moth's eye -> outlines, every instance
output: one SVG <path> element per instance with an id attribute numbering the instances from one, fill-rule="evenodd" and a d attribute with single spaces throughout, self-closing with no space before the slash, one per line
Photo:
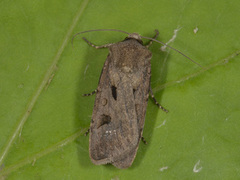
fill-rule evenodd
<path id="1" fill-rule="evenodd" d="M 100 116 L 100 121 L 99 119 L 98 124 L 97 128 L 98 128 L 106 124 L 109 124 L 111 121 L 111 117 L 108 115 L 103 114 L 103 115 Z"/>
<path id="2" fill-rule="evenodd" d="M 112 91 L 112 95 L 115 100 L 117 100 L 117 88 L 115 86 L 111 86 Z"/>

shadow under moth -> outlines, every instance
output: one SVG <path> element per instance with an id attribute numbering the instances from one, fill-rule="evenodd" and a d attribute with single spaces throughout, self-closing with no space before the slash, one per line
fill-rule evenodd
<path id="1" fill-rule="evenodd" d="M 130 167 L 134 161 L 141 138 L 146 143 L 142 136 L 148 99 L 150 93 L 157 106 L 164 111 L 167 112 L 156 100 L 153 95 L 150 84 L 151 74 L 151 62 L 152 53 L 148 49 L 154 40 L 155 41 L 175 50 L 192 61 L 192 60 L 177 50 L 157 40 L 158 33 L 157 29 L 154 38 L 144 37 L 136 33 L 128 33 L 120 30 L 108 29 L 99 29 L 86 31 L 75 34 L 73 38 L 79 34 L 95 31 L 117 31 L 129 34 L 123 41 L 115 43 L 97 46 L 88 41 L 87 39 L 83 38 L 89 45 L 95 48 L 109 48 L 109 53 L 103 67 L 98 86 L 96 90 L 88 94 L 84 94 L 84 96 L 96 95 L 90 128 L 87 133 L 90 132 L 89 145 L 89 151 L 91 160 L 95 165 L 107 164 L 111 164 L 118 168 L 122 169 Z M 148 39 L 151 41 L 145 46 L 143 45 L 142 38 Z"/>

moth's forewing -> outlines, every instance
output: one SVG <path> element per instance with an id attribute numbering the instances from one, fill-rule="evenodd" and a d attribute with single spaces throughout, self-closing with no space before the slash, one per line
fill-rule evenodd
<path id="1" fill-rule="evenodd" d="M 150 85 L 151 67 L 150 61 L 152 55 L 150 51 L 135 39 L 130 39 L 117 43 L 109 47 L 110 52 L 105 62 L 99 82 L 98 89 L 96 96 L 90 129 L 90 143 L 89 147 L 91 160 L 95 164 L 105 164 L 110 163 L 119 168 L 126 168 L 130 167 L 136 155 L 140 139 L 141 139 L 143 130 Z"/>

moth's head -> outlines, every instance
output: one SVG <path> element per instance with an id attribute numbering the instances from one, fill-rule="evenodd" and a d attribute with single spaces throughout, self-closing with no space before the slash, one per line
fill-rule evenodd
<path id="1" fill-rule="evenodd" d="M 132 33 L 128 35 L 129 36 L 124 39 L 126 40 L 133 39 L 137 40 L 140 44 L 143 44 L 143 40 L 142 42 L 141 37 L 139 34 L 135 33 Z"/>

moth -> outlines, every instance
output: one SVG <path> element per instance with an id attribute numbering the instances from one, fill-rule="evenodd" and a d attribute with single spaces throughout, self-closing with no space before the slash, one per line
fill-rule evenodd
<path id="1" fill-rule="evenodd" d="M 83 38 L 89 45 L 97 49 L 104 48 L 109 48 L 109 53 L 103 67 L 97 89 L 91 93 L 83 95 L 86 96 L 96 94 L 91 123 L 89 131 L 90 132 L 89 143 L 89 151 L 91 160 L 95 165 L 107 164 L 111 164 L 120 169 L 127 168 L 131 166 L 135 158 L 141 138 L 146 143 L 142 136 L 148 99 L 150 93 L 157 106 L 164 111 L 167 112 L 156 100 L 151 89 L 150 81 L 151 77 L 151 64 L 152 52 L 148 49 L 153 41 L 161 42 L 156 40 L 158 33 L 157 29 L 154 38 L 143 37 L 136 33 L 129 33 L 118 30 L 109 30 L 112 31 L 119 31 L 129 34 L 123 41 L 115 43 L 97 46 L 90 42 L 85 38 Z M 145 47 L 143 44 L 142 38 L 150 39 L 151 41 Z M 79 34 L 92 31 L 103 31 L 101 30 L 91 30 L 76 34 L 74 37 Z"/>

